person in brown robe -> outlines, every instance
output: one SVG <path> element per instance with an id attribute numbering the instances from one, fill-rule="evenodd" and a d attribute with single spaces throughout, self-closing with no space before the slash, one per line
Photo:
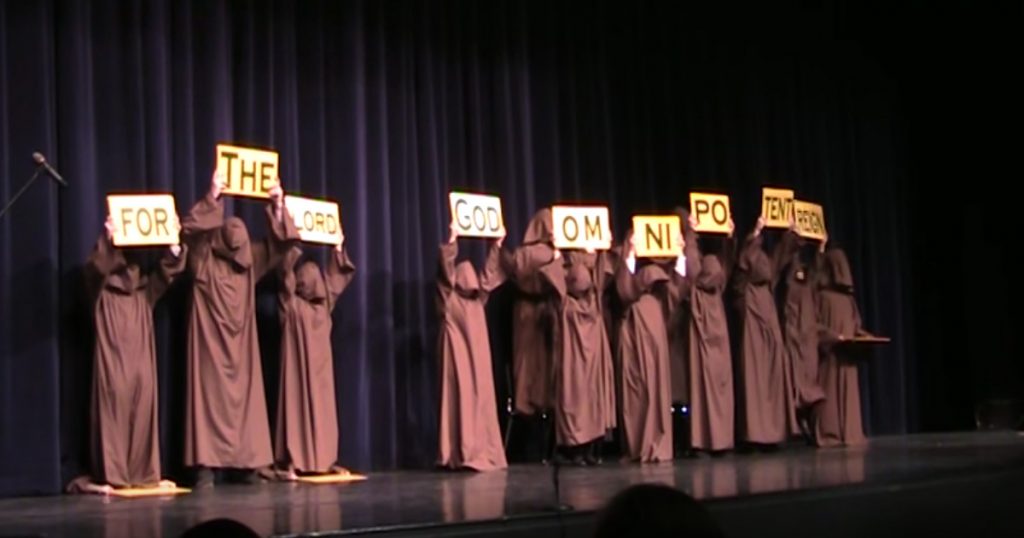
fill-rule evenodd
<path id="1" fill-rule="evenodd" d="M 783 289 L 781 295 L 784 344 L 790 361 L 797 419 L 801 430 L 808 439 L 813 438 L 809 423 L 813 407 L 824 399 L 824 393 L 819 384 L 818 377 L 819 368 L 817 306 L 816 263 L 806 263 L 802 254 L 808 247 L 791 226 L 783 235 L 773 254 L 776 260 L 776 266 L 783 269 L 775 275 L 777 280 L 784 274 L 780 282 Z"/>
<path id="2" fill-rule="evenodd" d="M 284 469 L 287 479 L 295 479 L 297 473 L 323 473 L 341 469 L 334 466 L 338 456 L 338 428 L 331 335 L 332 325 L 331 315 L 339 297 L 354 277 L 355 269 L 347 254 L 342 234 L 340 244 L 334 249 L 325 274 L 313 259 L 300 260 L 303 249 L 293 246 L 280 266 L 281 281 L 278 295 L 281 326 L 281 358 L 275 442 L 275 458 L 279 467 Z"/>
<path id="3" fill-rule="evenodd" d="M 490 247 L 484 269 L 478 274 L 468 259 L 455 263 L 458 255 L 457 228 L 453 222 L 449 241 L 440 247 L 437 306 L 440 318 L 439 351 L 440 367 L 439 438 L 438 465 L 445 468 L 484 471 L 507 468 L 507 464 L 498 421 L 489 336 L 484 308 L 490 293 L 506 280 L 501 259 L 501 247 L 504 237 L 496 240 Z"/>
<path id="4" fill-rule="evenodd" d="M 520 292 L 513 308 L 513 372 L 515 412 L 524 416 L 550 411 L 553 406 L 554 392 L 552 388 L 554 340 L 553 330 L 555 318 L 554 305 L 558 299 L 547 287 L 539 269 L 554 259 L 552 220 L 550 209 L 545 208 L 537 212 L 528 225 L 522 244 L 506 257 L 508 272 Z"/>
<path id="5" fill-rule="evenodd" d="M 603 292 L 612 274 L 606 255 L 589 252 L 570 252 L 564 265 L 559 258 L 541 268 L 541 273 L 559 295 L 557 336 L 554 360 L 555 418 L 556 443 L 567 453 L 574 465 L 600 464 L 599 444 L 616 423 L 614 372 L 603 313 Z"/>
<path id="6" fill-rule="evenodd" d="M 740 366 L 739 370 L 740 438 L 744 441 L 758 445 L 774 445 L 784 442 L 791 435 L 800 433 L 796 420 L 791 366 L 784 344 L 774 294 L 775 279 L 777 272 L 773 259 L 764 250 L 762 232 L 765 220 L 760 217 L 752 233 L 747 236 L 733 276 L 733 289 L 741 325 Z"/>
<path id="7" fill-rule="evenodd" d="M 691 447 L 696 450 L 718 452 L 732 449 L 734 445 L 734 397 L 733 370 L 729 331 L 723 295 L 729 279 L 729 270 L 733 264 L 733 244 L 732 233 L 725 239 L 721 254 L 702 254 L 695 233 L 687 241 L 687 260 L 696 260 L 691 266 L 692 284 L 689 299 L 689 330 L 688 345 L 689 353 L 690 421 Z M 688 229 L 693 230 L 695 223 L 691 216 Z"/>
<path id="8" fill-rule="evenodd" d="M 689 282 L 685 277 L 685 258 L 681 253 L 670 276 L 661 264 L 651 260 L 638 270 L 631 233 L 625 244 L 625 254 L 616 272 L 616 290 L 625 308 L 624 316 L 620 324 L 617 346 L 620 368 L 620 396 L 625 456 L 629 459 L 642 462 L 663 462 L 673 459 L 673 436 L 671 410 L 671 380 L 668 343 L 667 319 L 673 305 L 680 303 L 688 291 Z"/>
<path id="9" fill-rule="evenodd" d="M 215 174 L 210 193 L 194 206 L 183 222 L 183 234 L 190 251 L 188 267 L 194 279 L 189 319 L 186 406 L 185 465 L 198 468 L 196 487 L 207 487 L 213 484 L 212 467 L 242 470 L 241 479 L 246 482 L 260 481 L 253 469 L 269 467 L 273 461 L 256 328 L 254 286 L 263 275 L 274 268 L 298 241 L 298 234 L 283 204 L 283 192 L 278 184 L 271 189 L 271 202 L 266 211 L 271 235 L 263 242 L 251 244 L 245 222 L 235 217 L 225 219 L 220 193 L 224 185 L 224 176 Z"/>
<path id="10" fill-rule="evenodd" d="M 139 265 L 126 257 L 124 251 L 114 246 L 112 240 L 115 229 L 112 219 L 107 217 L 106 234 L 100 237 L 86 263 L 87 286 L 93 303 L 93 317 L 96 335 L 90 411 L 91 425 L 91 475 L 88 480 L 77 479 L 73 490 L 99 492 L 94 486 L 104 485 L 116 488 L 139 487 L 155 487 L 162 484 L 158 428 L 157 375 L 152 313 L 152 308 L 174 279 L 184 271 L 187 258 L 183 246 L 172 245 L 153 274 L 147 275 Z"/>
<path id="11" fill-rule="evenodd" d="M 853 279 L 848 260 L 843 250 L 834 247 L 824 254 L 817 309 L 820 332 L 821 363 L 819 373 L 819 381 L 826 397 L 816 406 L 815 441 L 819 447 L 852 446 L 862 445 L 866 442 L 862 424 L 858 369 L 856 361 L 848 356 L 849 350 L 844 348 L 845 342 L 855 337 L 870 335 L 862 329 L 860 314 L 853 293 Z"/>

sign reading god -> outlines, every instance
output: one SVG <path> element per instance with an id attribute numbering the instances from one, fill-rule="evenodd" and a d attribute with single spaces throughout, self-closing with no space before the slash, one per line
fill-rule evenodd
<path id="1" fill-rule="evenodd" d="M 554 246 L 559 249 L 583 249 L 606 250 L 611 247 L 611 234 L 608 208 L 604 206 L 553 206 L 551 211 L 553 224 Z"/>
<path id="2" fill-rule="evenodd" d="M 790 220 L 793 216 L 794 196 L 793 190 L 764 187 L 762 193 L 762 211 L 761 216 L 764 220 L 766 228 L 789 228 L 790 224 Z"/>
<path id="3" fill-rule="evenodd" d="M 706 193 L 691 193 L 691 214 L 696 220 L 695 232 L 721 233 L 728 233 L 730 217 L 729 197 L 726 195 Z"/>
<path id="4" fill-rule="evenodd" d="M 334 245 L 340 244 L 340 238 L 342 229 L 338 204 L 334 202 L 289 195 L 285 195 L 284 200 L 285 206 L 299 232 L 300 239 L 307 242 Z"/>
<path id="5" fill-rule="evenodd" d="M 503 222 L 500 197 L 495 196 L 457 192 L 450 192 L 449 197 L 452 218 L 460 236 L 469 237 L 497 238 L 503 234 Z"/>
<path id="6" fill-rule="evenodd" d="M 822 206 L 812 203 L 795 200 L 794 205 L 796 228 L 796 232 L 802 237 L 817 240 L 824 240 L 826 233 L 825 223 Z"/>
<path id="7" fill-rule="evenodd" d="M 145 194 L 143 195 L 107 195 L 107 202 L 109 214 L 114 224 L 115 230 L 112 236 L 113 244 L 118 247 L 160 245 L 171 245 L 179 243 L 179 232 L 176 225 L 177 217 L 173 195 L 167 194 Z"/>
<path id="8" fill-rule="evenodd" d="M 269 199 L 269 191 L 278 177 L 279 156 L 277 152 L 222 144 L 216 146 L 217 171 L 224 174 L 227 183 L 222 193 L 230 195 L 257 198 Z"/>
<path id="9" fill-rule="evenodd" d="M 633 242 L 636 256 L 641 258 L 660 257 L 677 257 L 682 253 L 683 245 L 678 243 L 678 239 L 681 234 L 680 221 L 679 216 L 651 216 L 642 215 L 633 217 Z"/>

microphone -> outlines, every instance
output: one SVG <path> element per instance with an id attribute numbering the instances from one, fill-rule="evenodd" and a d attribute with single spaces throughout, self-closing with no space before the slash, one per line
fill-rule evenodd
<path id="1" fill-rule="evenodd" d="M 49 164 L 44 156 L 38 152 L 34 152 L 32 156 L 37 165 L 41 167 L 54 179 L 64 187 L 68 187 L 68 184 L 56 170 Z"/>

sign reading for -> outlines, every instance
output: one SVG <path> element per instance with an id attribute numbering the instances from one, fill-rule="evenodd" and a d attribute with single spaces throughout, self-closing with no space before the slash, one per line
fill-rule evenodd
<path id="1" fill-rule="evenodd" d="M 683 245 L 678 243 L 678 239 L 681 234 L 680 221 L 679 216 L 633 216 L 633 240 L 636 257 L 678 257 L 682 252 Z"/>
<path id="2" fill-rule="evenodd" d="M 608 208 L 603 206 L 552 206 L 552 213 L 554 240 L 554 247 L 560 249 L 583 249 L 606 250 L 611 247 L 611 234 Z"/>
<path id="3" fill-rule="evenodd" d="M 173 195 L 167 194 L 147 194 L 145 195 L 107 195 L 107 202 L 109 214 L 115 226 L 115 231 L 112 237 L 113 245 L 120 247 L 129 246 L 170 245 L 179 243 L 179 232 L 175 225 L 177 217 Z"/>
<path id="4" fill-rule="evenodd" d="M 780 189 L 764 187 L 762 193 L 762 211 L 761 215 L 765 222 L 765 226 L 771 228 L 789 228 L 791 219 L 793 215 L 794 195 L 794 191 L 786 189 Z"/>
<path id="5" fill-rule="evenodd" d="M 691 213 L 697 221 L 695 231 L 699 232 L 722 233 L 728 233 L 730 217 L 729 197 L 727 195 L 704 193 L 690 193 Z"/>
<path id="6" fill-rule="evenodd" d="M 801 237 L 818 240 L 824 240 L 826 231 L 822 205 L 796 200 L 794 206 L 796 225 L 796 231 Z"/>
<path id="7" fill-rule="evenodd" d="M 216 149 L 217 155 L 217 171 L 223 173 L 226 179 L 226 186 L 222 193 L 230 195 L 259 198 L 269 198 L 269 190 L 278 177 L 279 154 L 273 151 L 219 144 Z"/>
<path id="8" fill-rule="evenodd" d="M 288 212 L 292 218 L 302 240 L 308 242 L 335 245 L 340 244 L 341 226 L 340 214 L 338 204 L 334 202 L 301 197 L 286 194 L 284 201 Z"/>
<path id="9" fill-rule="evenodd" d="M 502 236 L 503 223 L 500 198 L 495 196 L 456 192 L 451 192 L 449 196 L 452 218 L 460 236 L 493 238 Z"/>

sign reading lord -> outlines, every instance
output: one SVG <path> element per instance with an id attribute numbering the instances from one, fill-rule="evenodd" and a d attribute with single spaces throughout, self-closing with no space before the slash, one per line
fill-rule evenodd
<path id="1" fill-rule="evenodd" d="M 729 198 L 727 195 L 704 193 L 691 193 L 691 214 L 696 218 L 696 226 L 695 231 L 699 232 L 722 233 L 728 233 L 730 216 Z"/>
<path id="2" fill-rule="evenodd" d="M 654 257 L 678 257 L 682 252 L 683 245 L 678 243 L 678 238 L 681 234 L 680 220 L 678 216 L 633 216 L 633 240 L 636 256 L 645 258 Z"/>
<path id="3" fill-rule="evenodd" d="M 112 237 L 113 243 L 117 247 L 156 245 L 170 245 L 179 243 L 179 231 L 177 227 L 177 215 L 173 196 L 169 194 L 146 194 L 144 195 L 107 195 L 107 201 L 109 214 L 114 224 L 115 230 Z"/>
<path id="4" fill-rule="evenodd" d="M 769 228 L 789 228 L 790 224 L 790 220 L 793 216 L 794 194 L 792 190 L 764 187 L 762 197 L 762 211 L 761 215 L 765 222 L 765 226 Z"/>
<path id="5" fill-rule="evenodd" d="M 460 236 L 492 238 L 501 236 L 504 228 L 501 207 L 501 199 L 495 196 L 457 192 L 450 192 L 449 197 L 452 217 Z"/>
<path id="6" fill-rule="evenodd" d="M 606 250 L 611 247 L 611 234 L 608 208 L 601 206 L 552 206 L 552 213 L 554 240 L 554 246 L 559 249 L 583 249 Z"/>
<path id="7" fill-rule="evenodd" d="M 802 237 L 817 240 L 824 240 L 826 232 L 825 223 L 822 206 L 812 203 L 796 200 L 794 203 L 794 208 L 797 233 Z"/>
<path id="8" fill-rule="evenodd" d="M 338 204 L 334 202 L 289 195 L 285 195 L 285 205 L 294 222 L 302 240 L 308 242 L 335 245 L 340 244 L 341 226 L 340 214 Z"/>
<path id="9" fill-rule="evenodd" d="M 279 154 L 274 151 L 218 144 L 216 149 L 217 157 L 217 170 L 226 176 L 226 186 L 222 193 L 230 195 L 259 198 L 269 198 L 269 190 L 277 179 L 278 175 Z"/>

